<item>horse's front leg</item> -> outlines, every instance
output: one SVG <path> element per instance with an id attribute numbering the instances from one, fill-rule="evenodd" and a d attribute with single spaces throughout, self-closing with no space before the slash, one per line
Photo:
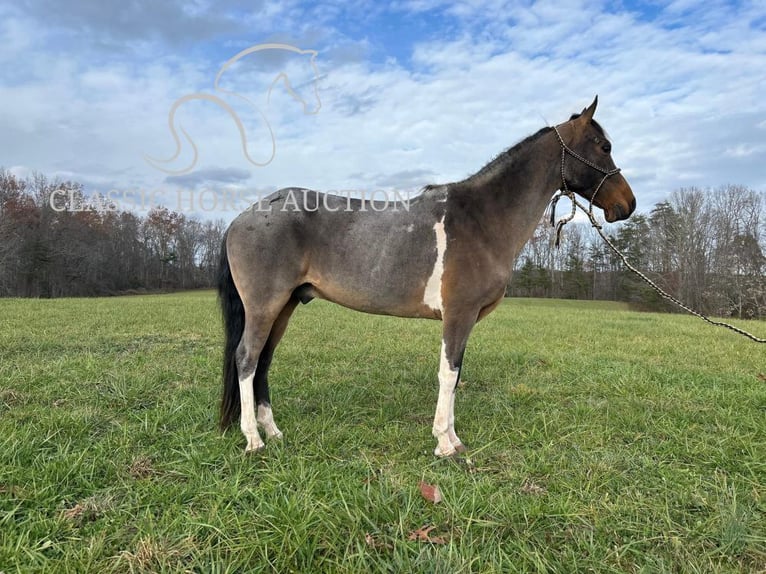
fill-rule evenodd
<path id="1" fill-rule="evenodd" d="M 443 337 L 440 356 L 440 364 L 438 373 L 439 391 L 433 426 L 433 435 L 437 441 L 437 446 L 434 452 L 436 456 L 445 457 L 465 452 L 466 448 L 456 434 L 454 427 L 454 405 L 457 386 L 460 376 L 462 361 L 468 337 L 476 319 L 473 315 L 472 317 L 459 319 L 445 318 Z"/>

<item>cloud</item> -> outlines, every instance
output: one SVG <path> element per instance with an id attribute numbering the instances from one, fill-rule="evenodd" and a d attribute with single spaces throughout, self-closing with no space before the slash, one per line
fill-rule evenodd
<path id="1" fill-rule="evenodd" d="M 266 190 L 295 184 L 318 189 L 403 188 L 461 179 L 476 171 L 499 152 L 543 126 L 559 123 L 600 95 L 598 117 L 613 139 L 615 160 L 632 183 L 641 206 L 647 209 L 679 186 L 735 183 L 766 189 L 766 178 L 761 163 L 766 106 L 762 93 L 766 55 L 766 7 L 712 1 L 701 5 L 690 2 L 627 8 L 587 3 L 565 8 L 549 0 L 529 0 L 522 3 L 414 0 L 391 5 L 333 2 L 316 5 L 292 1 L 159 3 L 138 0 L 119 8 L 79 0 L 60 6 L 51 0 L 36 0 L 0 10 L 0 62 L 0 155 L 5 163 L 51 174 L 70 172 L 90 182 L 146 189 L 168 183 L 192 187 L 254 183 Z M 274 135 L 274 161 L 258 169 L 244 159 L 236 125 L 221 108 L 204 102 L 183 107 L 176 119 L 199 146 L 200 165 L 186 177 L 170 178 L 143 162 L 143 154 L 167 158 L 175 147 L 168 129 L 168 110 L 179 97 L 195 92 L 210 93 L 220 65 L 246 47 L 265 41 L 294 42 L 297 47 L 318 49 L 320 112 L 310 116 L 279 80 L 267 99 L 268 88 L 284 71 L 303 100 L 310 100 L 315 79 L 305 57 L 288 53 L 262 53 L 227 72 L 226 86 L 249 98 L 256 107 L 236 96 L 227 99 L 247 130 L 249 153 L 262 160 L 272 148 L 265 116 Z M 428 28 L 407 28 L 415 18 L 430 23 Z"/>
<path id="2" fill-rule="evenodd" d="M 435 173 L 430 169 L 415 168 L 413 169 L 407 169 L 388 174 L 376 174 L 371 176 L 366 173 L 364 177 L 369 178 L 373 183 L 376 188 L 384 188 L 402 191 L 407 191 L 421 188 L 426 185 L 434 182 Z"/>
<path id="3" fill-rule="evenodd" d="M 377 104 L 377 99 L 371 90 L 367 90 L 365 93 L 354 95 L 350 94 L 344 95 L 340 95 L 335 101 L 334 109 L 341 114 L 349 116 L 354 116 L 365 113 L 373 108 Z"/>
<path id="4" fill-rule="evenodd" d="M 214 4 L 203 2 L 190 3 L 179 0 L 166 0 L 160 3 L 149 0 L 133 0 L 119 6 L 106 2 L 95 2 L 91 0 L 71 0 L 65 3 L 54 0 L 31 0 L 24 3 L 24 15 L 56 32 L 106 48 L 127 50 L 129 44 L 139 41 L 159 41 L 174 45 L 189 44 L 225 33 L 241 33 L 245 24 L 236 17 L 236 12 L 226 10 L 233 7 L 232 3 Z M 263 6 L 264 2 L 255 2 L 250 9 L 257 10 Z"/>
<path id="5" fill-rule="evenodd" d="M 225 184 L 242 183 L 251 178 L 251 172 L 247 170 L 239 168 L 207 168 L 198 170 L 179 176 L 169 176 L 164 179 L 165 183 L 176 186 L 195 188 L 205 184 L 223 183 Z"/>

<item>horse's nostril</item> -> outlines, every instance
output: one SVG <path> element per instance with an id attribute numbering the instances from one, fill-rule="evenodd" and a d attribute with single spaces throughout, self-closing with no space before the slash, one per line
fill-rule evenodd
<path id="1" fill-rule="evenodd" d="M 635 197 L 631 200 L 630 205 L 630 213 L 631 213 L 635 210 L 637 203 Z"/>

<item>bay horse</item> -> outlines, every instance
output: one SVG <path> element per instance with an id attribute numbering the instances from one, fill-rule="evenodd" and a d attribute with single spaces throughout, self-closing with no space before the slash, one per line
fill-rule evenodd
<path id="1" fill-rule="evenodd" d="M 247 452 L 264 448 L 259 426 L 269 439 L 283 436 L 274 420 L 269 394 L 268 373 L 274 352 L 297 305 L 319 297 L 361 312 L 443 321 L 438 379 L 439 389 L 432 431 L 437 443 L 434 454 L 442 458 L 466 451 L 454 428 L 454 398 L 467 341 L 474 325 L 498 306 L 504 296 L 516 256 L 529 239 L 557 188 L 578 194 L 602 209 L 608 223 L 628 218 L 637 205 L 631 188 L 611 158 L 611 143 L 602 127 L 593 118 L 597 103 L 597 96 L 589 107 L 555 127 L 545 127 L 504 152 L 472 176 L 458 182 L 428 186 L 408 204 L 410 209 L 366 210 L 360 200 L 328 195 L 302 188 L 285 188 L 263 199 L 258 206 L 243 212 L 229 226 L 222 245 L 219 292 L 225 327 L 225 339 L 220 429 L 229 428 L 239 415 Z"/>

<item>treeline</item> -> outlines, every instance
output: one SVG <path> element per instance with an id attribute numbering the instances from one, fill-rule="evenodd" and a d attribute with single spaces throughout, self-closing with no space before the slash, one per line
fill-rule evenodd
<path id="1" fill-rule="evenodd" d="M 225 224 L 221 222 L 203 222 L 163 208 L 153 208 L 143 217 L 132 213 L 90 204 L 79 183 L 51 181 L 41 175 L 19 178 L 5 170 L 0 170 L 0 296 L 47 297 L 104 295 L 128 292 L 185 289 L 213 286 Z M 78 210 L 70 209 L 72 201 L 78 206 Z"/>
<path id="2" fill-rule="evenodd" d="M 766 194 L 741 186 L 729 185 L 714 189 L 687 188 L 673 192 L 668 200 L 655 205 L 648 215 L 636 214 L 619 226 L 606 225 L 604 229 L 617 247 L 627 255 L 628 261 L 672 295 L 706 314 L 747 318 L 766 318 L 766 219 L 762 216 L 766 203 Z M 652 289 L 624 267 L 589 224 L 569 224 L 564 229 L 565 241 L 559 249 L 552 247 L 550 226 L 541 223 L 532 239 L 525 247 L 516 263 L 516 271 L 508 290 L 510 295 L 586 299 L 604 299 L 630 302 L 636 307 L 653 310 L 678 310 L 667 303 Z"/>
<path id="3" fill-rule="evenodd" d="M 42 175 L 20 178 L 0 169 L 0 296 L 47 297 L 104 295 L 130 292 L 187 289 L 214 286 L 221 240 L 226 227 L 223 221 L 200 221 L 161 207 L 149 210 L 145 216 L 92 203 L 78 182 L 50 181 Z M 655 205 L 647 215 L 637 214 L 621 224 L 604 228 L 629 261 L 672 295 L 706 314 L 747 318 L 766 318 L 766 216 L 766 193 L 731 185 L 715 189 L 688 188 L 673 192 L 668 200 Z M 551 228 L 543 221 L 516 261 L 516 270 L 508 290 L 508 295 L 626 301 L 639 308 L 674 310 L 659 295 L 629 271 L 589 225 L 571 223 L 564 228 L 564 240 L 560 249 L 553 248 Z"/>

